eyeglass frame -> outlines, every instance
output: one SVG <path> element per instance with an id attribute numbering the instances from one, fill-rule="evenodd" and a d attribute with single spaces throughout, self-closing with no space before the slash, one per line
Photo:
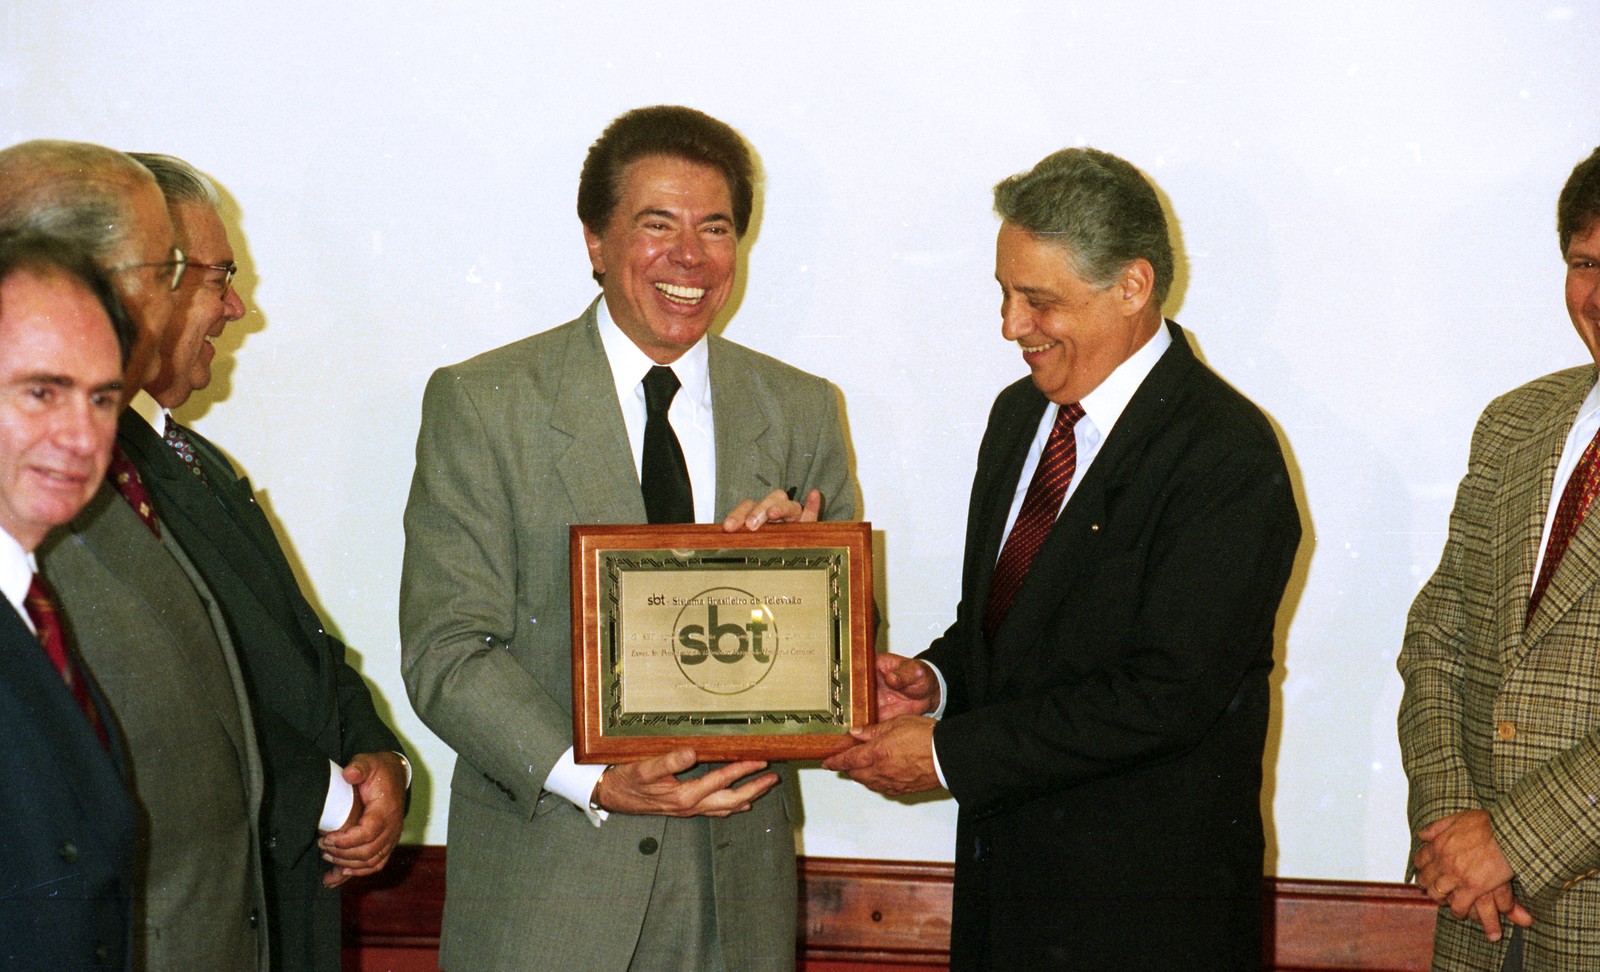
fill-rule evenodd
<path id="1" fill-rule="evenodd" d="M 211 264 L 192 261 L 186 261 L 186 267 L 193 269 L 211 270 L 225 273 L 222 282 L 221 293 L 225 296 L 239 269 L 237 261 L 230 261 L 226 264 Z"/>
<path id="2" fill-rule="evenodd" d="M 113 273 L 131 270 L 155 267 L 173 267 L 173 273 L 168 285 L 168 291 L 176 291 L 180 286 L 189 263 L 186 256 L 181 248 L 175 245 L 171 249 L 172 258 L 165 261 L 145 262 L 119 265 L 107 269 L 106 273 Z"/>

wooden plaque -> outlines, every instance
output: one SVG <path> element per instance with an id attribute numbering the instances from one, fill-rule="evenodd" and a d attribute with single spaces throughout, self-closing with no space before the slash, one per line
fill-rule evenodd
<path id="1" fill-rule="evenodd" d="M 870 523 L 769 524 L 758 531 L 724 532 L 719 524 L 571 526 L 574 757 L 581 763 L 633 762 L 688 745 L 702 761 L 819 759 L 849 746 L 849 731 L 874 721 L 874 625 Z"/>

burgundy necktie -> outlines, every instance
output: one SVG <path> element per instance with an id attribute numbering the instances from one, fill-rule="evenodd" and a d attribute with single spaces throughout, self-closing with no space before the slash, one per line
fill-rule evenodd
<path id="1" fill-rule="evenodd" d="M 991 640 L 1007 614 L 1036 554 L 1051 530 L 1076 469 L 1076 442 L 1074 425 L 1085 414 L 1080 404 L 1073 402 L 1061 406 L 1015 522 L 994 570 L 984 616 L 984 632 Z"/>
<path id="2" fill-rule="evenodd" d="M 143 484 L 137 469 L 119 445 L 113 445 L 107 472 L 108 478 L 115 489 L 130 505 L 139 517 L 157 538 L 162 535 L 150 497 Z"/>
<path id="3" fill-rule="evenodd" d="M 165 424 L 164 440 L 176 453 L 195 476 L 203 482 L 208 482 L 208 478 L 196 455 L 193 442 L 187 431 L 169 415 Z"/>
<path id="4" fill-rule="evenodd" d="M 51 591 L 39 574 L 34 574 L 27 594 L 24 599 L 24 606 L 47 656 L 68 687 L 74 699 L 89 721 L 103 745 L 108 745 L 108 739 L 87 687 L 67 651 L 63 626 Z"/>
<path id="5" fill-rule="evenodd" d="M 1595 460 L 1600 450 L 1600 431 L 1595 437 L 1591 440 L 1570 475 L 1557 506 L 1540 571 L 1529 598 L 1525 622 L 1532 618 L 1572 538 L 1600 488 L 1600 463 Z"/>

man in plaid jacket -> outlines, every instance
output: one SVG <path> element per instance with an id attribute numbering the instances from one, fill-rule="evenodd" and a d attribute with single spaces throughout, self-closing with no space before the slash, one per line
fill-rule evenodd
<path id="1" fill-rule="evenodd" d="M 1410 786 L 1408 818 L 1414 838 L 1410 874 L 1441 906 L 1435 934 L 1435 970 L 1591 970 L 1600 968 L 1600 828 L 1600 515 L 1584 516 L 1600 485 L 1600 396 L 1594 364 L 1540 378 L 1491 402 L 1474 431 L 1467 473 L 1460 485 L 1440 566 L 1412 605 L 1398 666 L 1405 682 L 1398 730 Z M 1575 168 L 1558 200 L 1558 236 L 1566 266 L 1566 300 L 1571 321 L 1593 358 L 1600 363 L 1600 153 L 1599 149 Z"/>

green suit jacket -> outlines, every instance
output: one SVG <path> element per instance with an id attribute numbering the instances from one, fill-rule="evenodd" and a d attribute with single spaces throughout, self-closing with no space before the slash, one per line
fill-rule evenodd
<path id="1" fill-rule="evenodd" d="M 1399 717 L 1400 742 L 1410 785 L 1408 814 L 1413 834 L 1443 816 L 1476 807 L 1489 810 L 1494 833 L 1515 874 L 1514 891 L 1535 917 L 1523 952 L 1527 972 L 1600 968 L 1600 882 L 1589 880 L 1600 866 L 1600 588 L 1600 516 L 1590 515 L 1579 526 L 1534 616 L 1523 626 L 1557 464 L 1578 407 L 1596 380 L 1593 365 L 1541 377 L 1491 403 L 1477 423 L 1466 475 L 1460 485 L 1440 566 L 1412 605 L 1398 666 L 1406 684 Z M 1498 969 L 1508 940 L 1488 944 L 1476 922 L 1457 920 L 1441 908 L 1435 936 L 1436 970 Z"/>
<path id="2" fill-rule="evenodd" d="M 570 524 L 641 523 L 647 519 L 620 408 L 591 307 L 577 320 L 435 373 L 427 388 L 407 517 L 400 613 L 404 675 L 411 699 L 421 718 L 459 754 L 452 784 L 449 867 L 441 961 L 451 968 L 626 969 L 649 897 L 666 818 L 614 814 L 598 829 L 569 801 L 541 789 L 549 769 L 572 744 L 568 529 Z M 709 343 L 719 511 L 776 489 L 822 489 L 829 519 L 854 519 L 856 492 L 831 384 L 715 336 Z M 795 905 L 792 773 L 745 814 L 711 822 L 718 929 L 728 970 L 793 968 Z"/>

